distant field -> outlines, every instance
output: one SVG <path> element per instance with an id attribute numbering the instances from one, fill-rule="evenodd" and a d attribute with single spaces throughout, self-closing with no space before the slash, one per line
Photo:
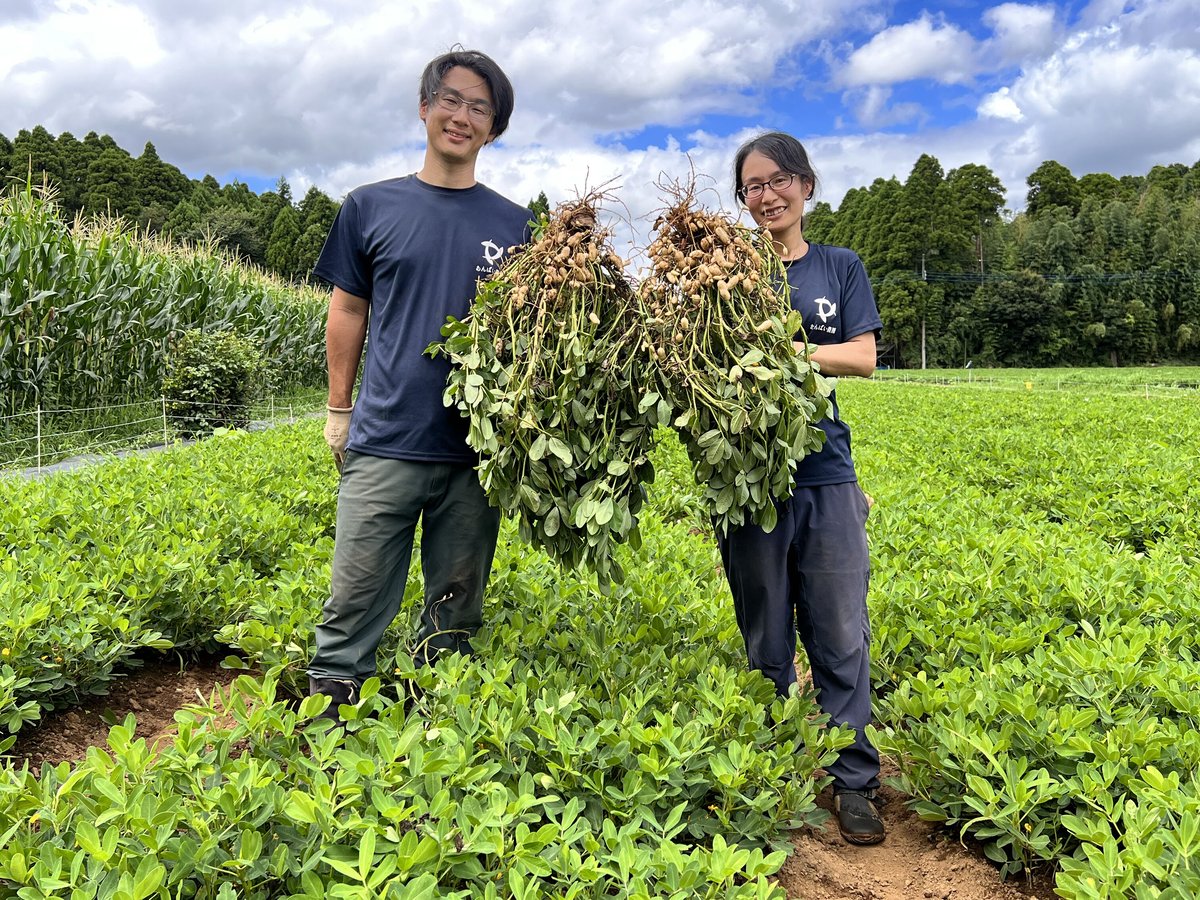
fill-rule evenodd
<path id="1" fill-rule="evenodd" d="M 964 369 L 891 369 L 877 370 L 874 378 L 887 381 L 916 381 L 955 384 L 993 384 L 1006 387 L 1023 387 L 1027 381 L 1035 388 L 1068 389 L 1083 386 L 1200 388 L 1200 367 L 1188 366 L 1156 366 L 1120 368 Z"/>

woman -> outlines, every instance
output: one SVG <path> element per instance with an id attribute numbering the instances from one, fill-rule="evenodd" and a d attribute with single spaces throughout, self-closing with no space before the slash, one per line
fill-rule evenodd
<path id="1" fill-rule="evenodd" d="M 717 538 L 751 668 L 764 672 L 783 696 L 796 681 L 794 658 L 797 632 L 806 650 L 820 707 L 835 724 L 852 726 L 858 737 L 827 770 L 833 778 L 834 806 L 843 838 L 855 844 L 873 844 L 883 840 L 886 832 L 873 800 L 879 784 L 879 756 L 863 731 L 870 718 L 869 629 L 866 601 L 869 573 L 866 528 L 868 501 L 857 483 L 850 447 L 850 434 L 832 397 L 832 418 L 821 423 L 828 439 L 820 452 L 805 457 L 797 467 L 795 491 L 780 507 L 779 522 L 769 534 L 750 523 Z M 735 193 L 758 225 L 765 226 L 786 265 L 792 307 L 801 312 L 808 341 L 818 345 L 812 356 L 825 376 L 869 375 L 874 371 L 876 335 L 882 326 L 863 264 L 851 250 L 806 242 L 803 233 L 803 212 L 816 187 L 816 178 L 803 145 L 793 137 L 776 131 L 755 137 L 738 149 L 734 167 Z"/>

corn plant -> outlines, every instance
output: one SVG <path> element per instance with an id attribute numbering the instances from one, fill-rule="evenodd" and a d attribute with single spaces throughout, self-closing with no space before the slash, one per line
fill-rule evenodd
<path id="1" fill-rule="evenodd" d="M 160 396 L 165 356 L 172 337 L 190 329 L 236 331 L 259 346 L 274 368 L 276 385 L 283 388 L 318 383 L 324 374 L 323 343 L 325 296 L 314 289 L 293 287 L 207 247 L 179 247 L 127 229 L 121 222 L 112 220 L 64 222 L 52 197 L 28 188 L 0 194 L 0 416 L 35 408 L 87 407 Z"/>

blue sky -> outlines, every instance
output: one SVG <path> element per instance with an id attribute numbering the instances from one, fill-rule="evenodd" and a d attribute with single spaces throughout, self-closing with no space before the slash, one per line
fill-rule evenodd
<path id="1" fill-rule="evenodd" d="M 213 0 L 185 5 L 169 0 L 0 0 L 0 134 L 44 124 L 54 133 L 108 133 L 133 153 L 152 140 L 161 156 L 193 175 L 235 176 L 262 190 L 284 175 L 298 196 L 312 183 L 338 198 L 355 185 L 419 169 L 425 137 L 416 113 L 416 82 L 426 61 L 456 43 L 488 52 L 507 70 L 516 87 L 517 107 L 508 133 L 479 157 L 479 179 L 522 202 L 544 190 L 554 203 L 606 184 L 618 240 L 637 246 L 664 200 L 657 184 L 701 174 L 706 204 L 733 210 L 728 168 L 738 143 L 763 129 L 787 129 L 805 141 L 824 185 L 818 197 L 836 206 L 846 191 L 881 177 L 905 178 L 921 152 L 935 155 L 946 170 L 969 162 L 989 165 L 1006 185 L 1011 210 L 1023 207 L 1026 176 L 1044 160 L 1055 159 L 1076 173 L 1144 174 L 1154 164 L 1200 160 L 1200 0 L 1078 0 L 1058 3 L 890 2 L 883 0 L 728 0 L 573 2 L 569 0 L 450 0 L 441 3 L 332 0 Z"/>

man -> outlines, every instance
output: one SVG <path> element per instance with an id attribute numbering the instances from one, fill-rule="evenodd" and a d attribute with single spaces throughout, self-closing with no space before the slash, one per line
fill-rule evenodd
<path id="1" fill-rule="evenodd" d="M 334 286 L 327 323 L 328 413 L 325 435 L 341 473 L 331 594 L 316 632 L 316 651 L 309 665 L 309 692 L 332 698 L 324 716 L 336 722 L 338 705 L 356 702 L 358 686 L 375 672 L 376 648 L 402 601 L 418 519 L 422 524 L 421 560 L 426 589 L 414 656 L 424 664 L 443 651 L 470 652 L 469 638 L 482 624 L 482 597 L 495 550 L 500 514 L 488 504 L 475 472 L 476 456 L 466 442 L 467 422 L 441 402 L 450 362 L 423 355 L 427 346 L 438 339 L 447 316 L 463 317 L 469 309 L 477 279 L 494 273 L 505 250 L 527 240 L 530 212 L 474 180 L 478 151 L 505 132 L 513 106 L 513 88 L 503 71 L 486 54 L 458 49 L 431 60 L 421 78 L 418 109 L 428 136 L 420 172 L 354 189 L 341 208 L 313 272 Z M 365 342 L 366 354 L 357 402 L 351 397 Z"/>

